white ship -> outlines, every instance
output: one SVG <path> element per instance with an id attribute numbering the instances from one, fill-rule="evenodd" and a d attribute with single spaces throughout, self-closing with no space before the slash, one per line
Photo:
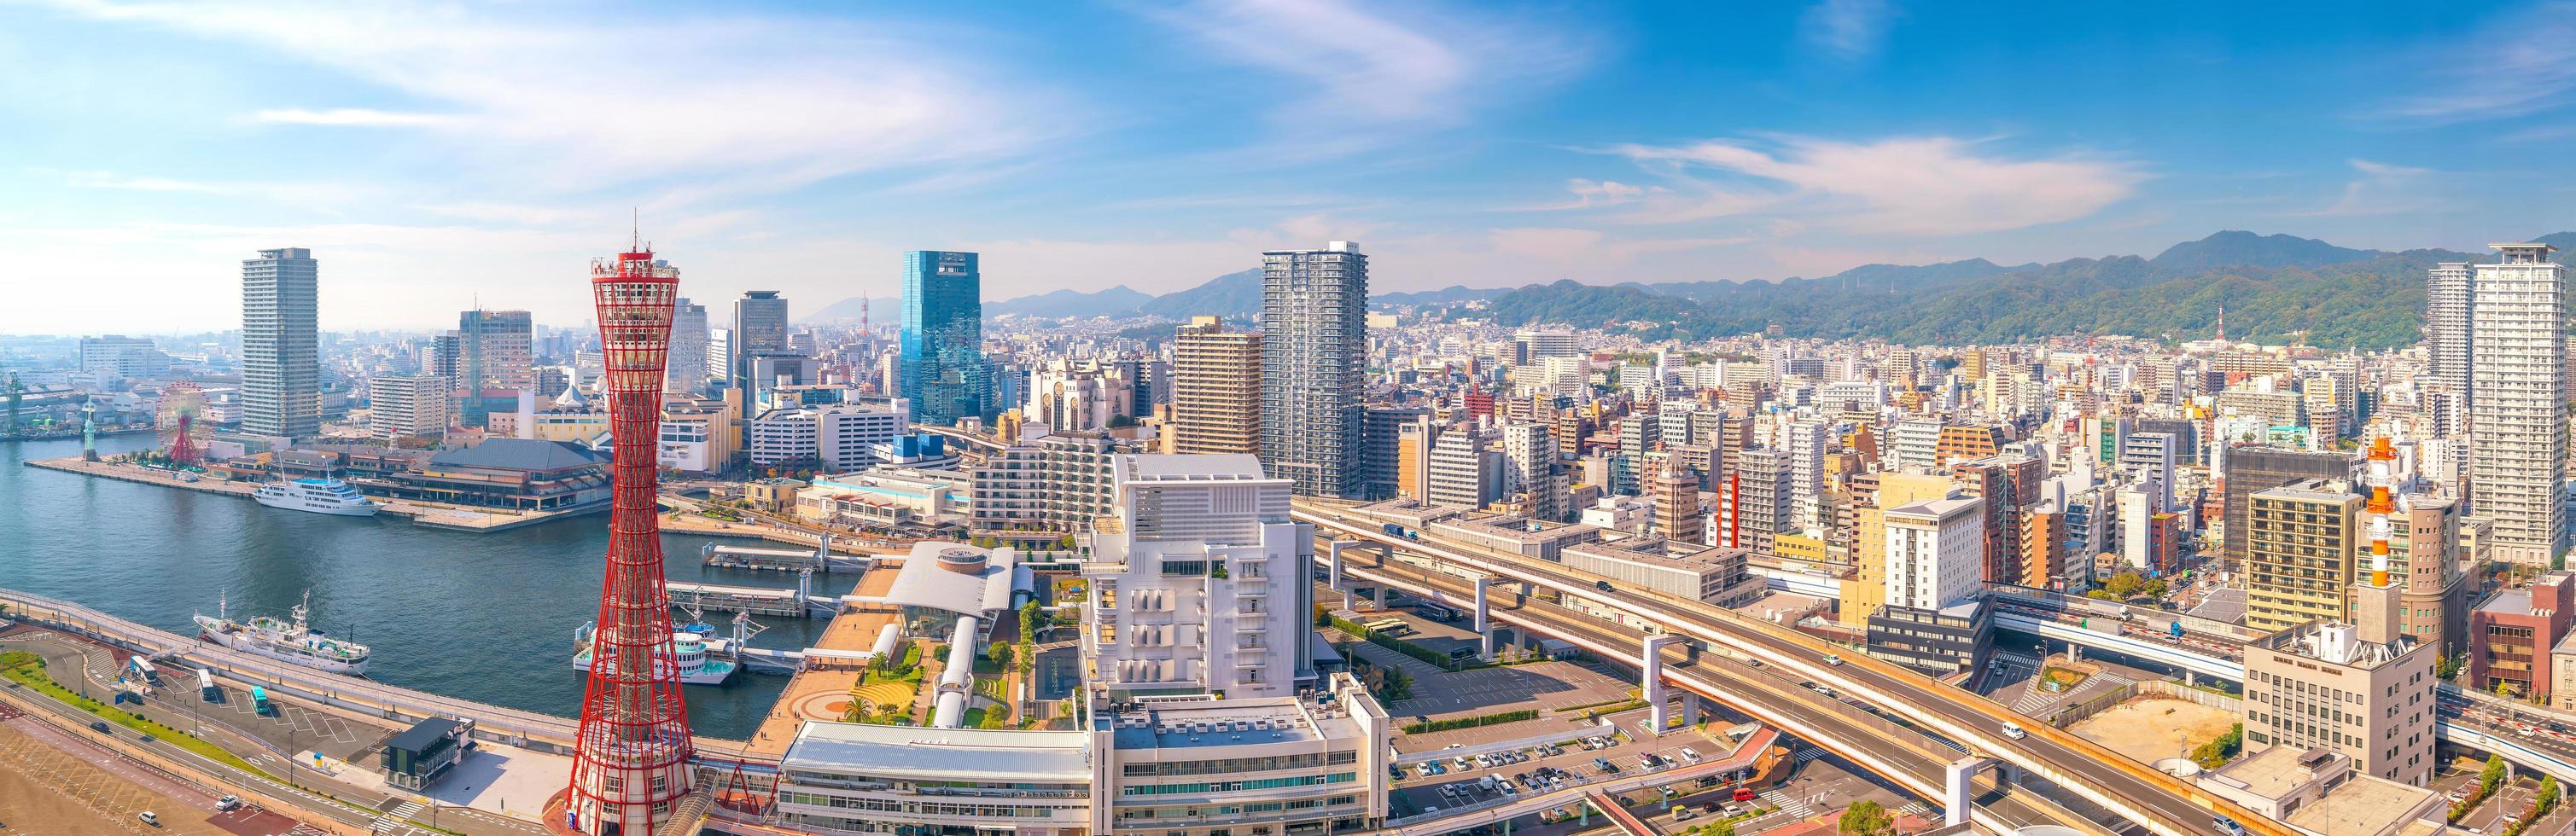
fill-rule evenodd
<path id="1" fill-rule="evenodd" d="M 380 504 L 365 497 L 339 479 L 299 478 L 287 481 L 270 482 L 259 487 L 252 497 L 265 506 L 335 515 L 372 516 L 380 509 Z"/>
<path id="2" fill-rule="evenodd" d="M 367 646 L 329 637 L 307 625 L 309 597 L 308 591 L 303 602 L 291 610 L 292 623 L 267 616 L 252 617 L 246 624 L 228 619 L 228 603 L 219 597 L 219 616 L 211 618 L 201 615 L 192 616 L 206 639 L 232 649 L 328 672 L 356 676 L 366 672 L 371 653 Z"/>
<path id="3" fill-rule="evenodd" d="M 674 631 L 669 648 L 678 667 L 679 678 L 685 685 L 722 685 L 739 668 L 735 662 L 711 657 L 706 638 L 698 633 Z M 575 635 L 581 648 L 572 659 L 574 669 L 587 673 L 592 669 L 592 638 L 596 628 L 586 623 Z"/>

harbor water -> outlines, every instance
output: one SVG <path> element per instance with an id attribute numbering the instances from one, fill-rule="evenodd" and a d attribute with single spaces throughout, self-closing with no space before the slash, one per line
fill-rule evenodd
<path id="1" fill-rule="evenodd" d="M 494 533 L 465 533 L 418 527 L 399 517 L 351 518 L 262 507 L 250 499 L 98 478 L 23 466 L 24 461 L 78 456 L 78 440 L 0 442 L 0 587 L 56 596 L 176 633 L 193 634 L 192 613 L 215 613 L 219 595 L 228 596 L 232 616 L 284 615 L 310 589 L 314 627 L 372 646 L 369 678 L 442 695 L 563 716 L 577 716 L 585 681 L 570 665 L 576 628 L 595 617 L 603 572 L 607 515 L 597 514 Z M 785 677 L 738 673 L 728 685 L 684 688 L 693 728 L 706 735 L 736 739 L 747 737 L 778 699 Z M 705 568 L 700 549 L 713 538 L 665 534 L 666 571 L 670 580 L 790 588 L 796 577 L 787 573 Z M 755 616 L 768 630 L 752 641 L 758 647 L 801 649 L 825 627 L 821 620 Z M 148 449 L 152 435 L 99 439 L 102 454 Z M 817 575 L 817 592 L 846 593 L 856 575 Z M 731 614 L 709 612 L 706 619 L 729 631 Z"/>

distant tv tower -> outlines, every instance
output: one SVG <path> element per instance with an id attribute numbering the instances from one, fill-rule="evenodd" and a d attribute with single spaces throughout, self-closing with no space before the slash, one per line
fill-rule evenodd
<path id="1" fill-rule="evenodd" d="M 2217 309 L 2217 316 L 2215 341 L 2222 343 L 2227 342 L 2225 323 L 2225 310 L 2222 303 Z"/>
<path id="2" fill-rule="evenodd" d="M 658 448 L 667 352 L 677 290 L 677 270 L 659 263 L 638 237 L 630 251 L 592 264 L 592 283 L 601 338 L 612 443 L 612 510 L 603 585 L 590 651 L 592 658 L 563 816 L 569 829 L 596 836 L 654 834 L 693 787 L 689 774 L 693 746 L 679 679 L 658 528 Z"/>

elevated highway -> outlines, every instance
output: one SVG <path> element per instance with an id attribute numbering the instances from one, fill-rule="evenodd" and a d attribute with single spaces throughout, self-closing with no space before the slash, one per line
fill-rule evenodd
<path id="1" fill-rule="evenodd" d="M 1677 641 L 1658 645 L 1662 680 L 1723 703 L 1785 733 L 1827 749 L 1921 797 L 1941 800 L 1948 791 L 1946 770 L 1968 754 L 1906 726 L 1806 688 L 1770 668 L 1748 665 L 1720 653 L 1693 653 Z M 1636 659 L 1650 637 L 1645 633 L 1543 603 L 1514 602 L 1488 610 L 1495 620 L 1568 642 L 1605 658 Z M 2060 824 L 2098 833 L 2105 829 L 2040 798 L 2010 791 L 1999 782 L 1975 799 L 1981 803 L 1967 814 L 1971 820 L 2001 832 L 2035 824 Z M 1455 577 L 1398 563 L 1344 566 L 1347 577 L 1425 597 L 1455 601 L 1473 594 L 1472 584 Z"/>
<path id="2" fill-rule="evenodd" d="M 1601 578 L 1541 560 L 1471 545 L 1388 533 L 1384 522 L 1335 504 L 1300 499 L 1291 511 L 1294 518 L 1330 535 L 1390 547 L 1560 595 L 1588 599 L 1644 617 L 1674 633 L 1756 660 L 1787 675 L 1831 686 L 1907 722 L 2059 785 L 2066 791 L 2167 836 L 2221 833 L 2214 816 L 2225 816 L 2264 836 L 2289 836 L 2293 831 L 2216 795 L 2058 729 L 2031 722 L 2023 738 L 2005 737 L 2002 726 L 2024 719 L 2004 708 L 1911 671 L 1862 656 L 1828 662 L 1835 650 L 1814 638 L 1701 602 L 1644 591 L 1600 587 Z M 1790 695 L 1788 704 L 1812 707 L 1823 697 Z M 1762 712 L 1747 712 L 1770 722 Z"/>

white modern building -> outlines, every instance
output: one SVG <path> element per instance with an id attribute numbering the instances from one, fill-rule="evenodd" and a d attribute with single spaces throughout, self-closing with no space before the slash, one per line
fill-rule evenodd
<path id="1" fill-rule="evenodd" d="M 1094 590 L 1082 642 L 1094 683 L 1120 701 L 1156 694 L 1220 693 L 1230 698 L 1291 696 L 1313 673 L 1306 656 L 1312 592 L 1305 573 L 1312 547 L 1307 527 L 1288 521 L 1292 480 L 1268 478 L 1255 457 L 1239 454 L 1119 455 L 1111 457 L 1112 514 L 1094 519 L 1092 560 L 1081 571 Z"/>
<path id="2" fill-rule="evenodd" d="M 1974 597 L 1981 587 L 1985 521 L 1982 500 L 1967 498 L 1944 498 L 1913 503 L 1885 510 L 1886 558 L 1884 581 L 1887 605 L 1935 611 Z"/>
<path id="3" fill-rule="evenodd" d="M 2567 356 L 2564 267 L 2548 260 L 2555 247 L 2537 243 L 2493 243 L 2501 256 L 2498 263 L 2474 265 L 2470 363 L 2471 405 L 2470 501 L 2476 514 L 2493 519 L 2491 553 L 2498 559 L 2524 565 L 2548 566 L 2565 538 L 2564 498 L 2568 455 Z"/>
<path id="4" fill-rule="evenodd" d="M 1263 254 L 1263 348 L 1261 460 L 1269 472 L 1291 480 L 1299 494 L 1335 498 L 1362 496 L 1363 391 L 1366 384 L 1368 261 L 1354 242 L 1334 241 L 1322 249 L 1269 251 Z"/>

